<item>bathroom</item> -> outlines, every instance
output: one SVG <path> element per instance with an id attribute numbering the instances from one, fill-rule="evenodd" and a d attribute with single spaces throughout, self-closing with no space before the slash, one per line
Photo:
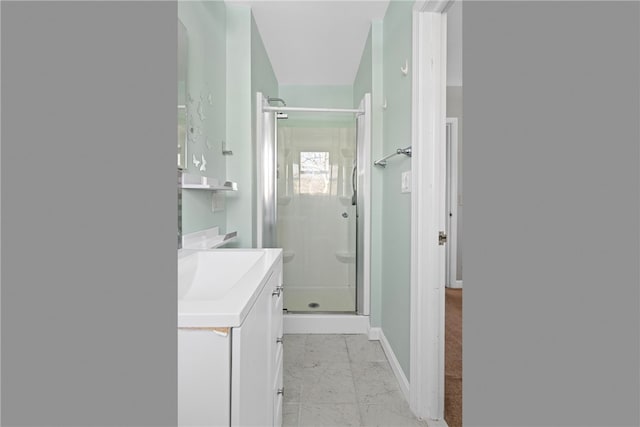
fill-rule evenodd
<path id="1" fill-rule="evenodd" d="M 178 137 L 178 244 L 182 249 L 217 248 L 221 251 L 248 248 L 281 248 L 284 359 L 282 425 L 307 425 L 322 422 L 332 425 L 425 425 L 410 407 L 411 326 L 411 211 L 412 24 L 414 1 L 346 2 L 332 8 L 325 2 L 184 1 L 178 3 L 179 32 Z M 310 30 L 315 20 L 314 30 L 330 26 L 334 46 L 317 38 L 317 46 L 303 46 L 290 35 Z M 348 378 L 347 384 L 303 389 L 319 374 L 308 366 L 315 363 L 328 369 L 322 374 L 335 379 Z M 461 105 L 461 78 L 448 78 L 447 98 L 453 111 Z M 452 287 L 461 287 L 461 257 L 459 261 Z M 283 56 L 294 57 L 300 66 L 284 66 Z M 339 52 L 329 52 L 341 38 L 345 48 Z M 367 395 L 366 388 L 380 391 L 380 396 Z M 460 201 L 456 214 L 459 222 L 462 214 Z M 454 116 L 461 120 L 460 110 Z"/>
<path id="2" fill-rule="evenodd" d="M 198 179 L 190 181 L 176 171 L 178 13 L 185 22 L 189 50 L 197 50 L 199 33 L 177 2 L 2 2 L 2 322 L 1 425 L 178 426 L 178 344 L 185 332 L 227 344 L 229 351 L 197 360 L 204 352 L 189 352 L 190 366 L 210 362 L 193 380 L 205 379 L 214 369 L 256 368 L 256 375 L 213 375 L 211 384 L 227 390 L 213 400 L 207 390 L 195 395 L 228 414 L 238 399 L 260 399 L 275 390 L 270 421 L 250 425 L 416 425 L 412 413 L 430 426 L 456 425 L 441 408 L 441 335 L 433 334 L 433 325 L 441 326 L 437 304 L 431 304 L 441 290 L 433 287 L 433 250 L 455 241 L 445 228 L 417 228 L 416 221 L 433 225 L 432 202 L 438 202 L 426 179 L 435 171 L 432 135 L 421 126 L 437 119 L 444 134 L 454 98 L 444 99 L 442 86 L 442 31 L 420 32 L 425 21 L 436 31 L 444 24 L 438 16 L 438 1 L 426 1 L 429 10 L 392 0 L 381 17 L 366 26 L 349 85 L 352 99 L 343 106 L 324 102 L 318 108 L 342 108 L 339 119 L 356 121 L 364 93 L 371 93 L 371 172 L 370 312 L 364 325 L 348 324 L 346 312 L 282 313 L 287 292 L 286 265 L 300 260 L 300 249 L 248 248 L 257 243 L 258 194 L 252 153 L 258 122 L 253 116 L 280 110 L 289 117 L 276 123 L 292 129 L 296 115 L 292 108 L 314 108 L 310 99 L 298 99 L 285 86 L 256 8 L 253 23 L 246 4 L 207 2 L 206 8 L 193 3 L 199 22 L 215 21 L 204 40 L 225 50 L 224 56 L 198 55 L 188 73 L 210 86 L 192 91 L 195 140 L 182 159 Z M 637 2 L 464 2 L 464 425 L 639 425 L 639 116 L 640 5 Z M 195 316 L 223 316 L 227 325 L 181 326 L 181 297 L 194 290 L 179 286 L 189 275 L 177 274 L 187 256 L 176 260 L 177 237 L 220 227 L 208 237 L 225 243 L 218 250 L 194 250 L 205 262 L 179 271 L 223 278 L 225 286 L 203 287 L 209 305 L 224 299 L 218 311 L 195 311 Z M 343 206 L 345 158 L 334 180 L 326 181 L 326 156 L 304 156 L 319 161 L 307 172 L 326 186 L 313 187 L 317 191 L 335 188 L 339 209 L 334 220 L 348 231 L 354 205 Z M 349 260 L 351 250 L 340 236 L 328 253 Z M 215 364 L 216 357 L 233 358 L 247 335 L 240 364 Z M 270 412 L 256 402 L 234 416 L 252 416 Z M 342 156 L 341 139 L 329 150 L 298 148 L 310 152 Z M 177 177 L 186 209 L 178 223 Z M 269 386 L 236 393 L 243 380 Z M 402 193 L 403 173 L 411 171 L 411 194 Z M 282 46 L 293 45 L 305 34 L 288 32 Z M 280 206 L 294 208 L 293 185 Z M 326 113 L 299 112 L 306 120 L 327 118 Z M 264 285 L 249 311 L 242 312 L 254 295 L 250 290 Z M 277 84 L 261 70 L 268 57 Z M 257 103 L 257 92 L 272 98 L 271 107 Z M 282 374 L 264 374 L 268 362 Z M 433 60 L 420 61 L 418 46 Z M 285 318 L 307 316 L 285 326 Z"/>

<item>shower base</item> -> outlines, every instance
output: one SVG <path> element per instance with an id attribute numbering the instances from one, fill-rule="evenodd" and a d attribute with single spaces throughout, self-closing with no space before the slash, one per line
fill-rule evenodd
<path id="1" fill-rule="evenodd" d="M 355 297 L 355 289 L 347 287 L 319 288 L 302 288 L 290 287 L 285 285 L 284 290 L 284 307 L 289 312 L 320 312 L 325 313 L 330 312 L 351 313 L 355 313 L 356 308 Z"/>
<path id="2" fill-rule="evenodd" d="M 284 333 L 291 334 L 367 334 L 369 330 L 369 317 L 355 314 L 355 293 L 353 288 L 344 287 L 324 288 L 299 288 L 284 286 L 284 306 L 287 310 L 284 316 Z"/>

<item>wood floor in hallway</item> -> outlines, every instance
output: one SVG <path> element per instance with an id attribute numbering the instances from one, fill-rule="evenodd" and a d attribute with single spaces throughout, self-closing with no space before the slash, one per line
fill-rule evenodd
<path id="1" fill-rule="evenodd" d="M 451 289 L 447 288 L 445 300 L 445 408 L 444 412 L 446 421 L 449 427 L 458 427 L 462 426 L 462 301 L 463 289 Z"/>

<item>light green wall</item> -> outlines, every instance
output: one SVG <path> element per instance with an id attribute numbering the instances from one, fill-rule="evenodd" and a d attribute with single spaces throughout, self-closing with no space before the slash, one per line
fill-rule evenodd
<path id="1" fill-rule="evenodd" d="M 362 54 L 360 62 L 353 85 L 353 107 L 357 108 L 365 93 L 371 93 L 372 87 L 372 36 L 373 28 L 371 27 L 368 34 Z"/>
<path id="2" fill-rule="evenodd" d="M 401 174 L 411 169 L 410 157 L 399 156 L 391 159 L 385 169 L 381 171 L 383 196 L 382 211 L 382 248 L 381 261 L 382 279 L 381 302 L 381 322 L 383 331 L 393 350 L 406 376 L 410 378 L 410 248 L 411 194 L 400 192 Z M 407 60 L 411 71 L 412 45 L 412 1 L 390 1 L 383 23 L 383 74 L 384 96 L 388 104 L 383 114 L 383 150 L 385 154 L 393 153 L 397 149 L 411 145 L 411 74 L 404 76 L 400 70 Z"/>
<path id="3" fill-rule="evenodd" d="M 226 71 L 226 21 L 225 4 L 221 1 L 179 1 L 178 6 L 178 17 L 186 27 L 188 35 L 188 92 L 192 101 L 188 103 L 190 122 L 200 135 L 192 142 L 187 142 L 187 172 L 216 178 L 224 181 L 226 174 L 225 160 L 221 153 L 221 144 L 226 132 L 226 89 L 225 85 Z M 216 226 L 225 232 L 226 220 L 225 212 L 212 212 L 212 193 L 207 191 L 182 190 L 182 232 L 185 234 Z M 201 172 L 194 165 L 192 161 L 194 153 L 199 159 L 203 154 L 207 162 L 207 171 Z M 200 106 L 205 120 L 197 114 Z M 213 105 L 209 104 L 208 94 L 211 94 Z"/>
<path id="4" fill-rule="evenodd" d="M 258 91 L 274 96 L 278 93 L 278 84 L 270 62 L 249 7 L 244 5 L 227 4 L 227 148 L 233 151 L 233 155 L 227 157 L 228 178 L 238 183 L 238 192 L 227 195 L 227 230 L 238 232 L 238 241 L 232 246 L 239 247 L 255 247 L 255 221 L 256 203 L 255 172 L 255 93 Z"/>
<path id="5" fill-rule="evenodd" d="M 384 176 L 383 172 L 379 167 L 372 168 L 372 198 L 371 202 L 372 218 L 371 253 L 371 296 L 372 300 L 371 315 L 372 326 L 381 327 L 382 281 L 382 259 L 383 199 L 381 190 Z M 383 79 L 383 21 L 373 21 L 372 26 L 372 149 L 371 154 L 372 160 L 379 159 L 385 155 L 383 147 L 383 111 L 382 106 L 384 102 Z"/>
<path id="6" fill-rule="evenodd" d="M 228 179 L 238 183 L 238 192 L 227 196 L 227 230 L 238 232 L 238 240 L 235 245 L 239 247 L 252 247 L 252 213 L 253 199 L 251 122 L 252 115 L 251 108 L 251 15 L 249 7 L 227 3 L 227 149 L 233 151 L 233 155 L 227 156 Z"/>
<path id="7" fill-rule="evenodd" d="M 382 114 L 383 90 L 382 70 L 383 64 L 383 21 L 374 21 L 371 26 L 354 83 L 353 107 L 357 108 L 365 93 L 371 93 L 372 99 L 372 144 L 371 151 L 372 159 L 380 158 L 383 154 L 382 140 L 383 134 L 383 118 Z M 379 168 L 372 168 L 371 218 L 371 245 L 370 296 L 371 300 L 370 315 L 371 326 L 380 327 L 381 323 L 382 245 L 382 196 L 383 174 Z"/>
<path id="8" fill-rule="evenodd" d="M 279 90 L 279 97 L 284 99 L 288 107 L 345 108 L 352 108 L 353 90 L 353 85 L 317 85 L 313 86 L 299 85 L 280 85 Z M 288 119 L 279 121 L 278 126 L 286 127 L 327 126 L 333 127 L 338 126 L 354 126 L 354 117 L 352 114 L 338 113 L 303 113 L 289 112 Z"/>

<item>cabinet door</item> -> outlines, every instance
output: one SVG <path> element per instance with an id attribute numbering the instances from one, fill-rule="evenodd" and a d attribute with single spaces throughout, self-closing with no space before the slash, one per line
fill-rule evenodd
<path id="1" fill-rule="evenodd" d="M 272 296 L 272 300 L 270 312 L 271 332 L 271 338 L 270 347 L 272 372 L 276 372 L 278 368 L 279 360 L 282 356 L 283 348 L 283 309 L 284 291 L 282 287 L 282 268 L 281 264 L 276 264 L 272 277 L 267 286 L 274 290 Z"/>
<path id="2" fill-rule="evenodd" d="M 230 336 L 222 336 L 210 330 L 178 330 L 178 425 L 183 426 L 229 426 L 230 386 Z"/>
<path id="3" fill-rule="evenodd" d="M 272 291 L 267 283 L 260 295 L 241 326 L 233 329 L 232 348 L 233 359 L 232 363 L 231 426 L 269 426 L 272 421 L 272 410 L 271 373 L 269 367 L 271 360 L 269 352 L 269 341 L 271 336 L 269 319 Z"/>
<path id="4" fill-rule="evenodd" d="M 283 365 L 280 363 L 276 371 L 275 378 L 275 385 L 273 391 L 273 427 L 282 427 L 282 414 L 284 393 L 285 391 L 283 385 Z M 280 362 L 283 360 L 280 358 Z"/>
<path id="5" fill-rule="evenodd" d="M 271 347 L 270 351 L 271 357 L 271 370 L 273 374 L 271 391 L 273 400 L 273 426 L 282 426 L 282 412 L 283 394 L 285 391 L 283 387 L 283 298 L 284 300 L 283 291 L 277 292 L 272 296 L 271 311 Z M 282 264 L 280 263 L 274 267 L 274 273 L 270 285 L 273 290 L 282 285 Z"/>

